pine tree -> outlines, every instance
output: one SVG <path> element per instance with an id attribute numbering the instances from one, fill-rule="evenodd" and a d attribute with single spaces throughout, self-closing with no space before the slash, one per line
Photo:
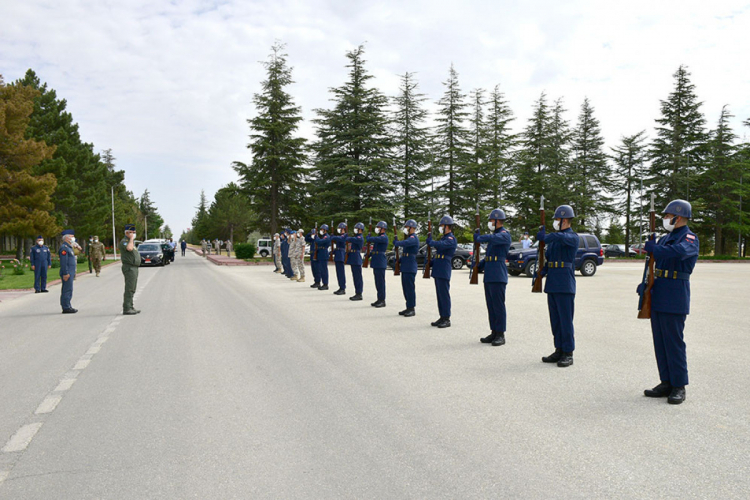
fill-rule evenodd
<path id="1" fill-rule="evenodd" d="M 514 119 L 513 114 L 505 99 L 504 95 L 496 85 L 489 97 L 489 110 L 487 121 L 485 152 L 486 156 L 486 173 L 491 177 L 484 179 L 485 184 L 491 188 L 487 199 L 493 207 L 500 207 L 503 202 L 503 195 L 507 194 L 512 165 L 512 150 L 517 139 L 510 131 L 510 122 Z"/>
<path id="2" fill-rule="evenodd" d="M 487 149 L 488 135 L 485 111 L 486 102 L 484 89 L 475 89 L 470 93 L 469 132 L 468 136 L 469 140 L 468 146 L 469 156 L 466 165 L 459 173 L 458 178 L 461 186 L 463 204 L 462 209 L 462 214 L 466 220 L 473 221 L 473 217 L 480 202 L 484 201 L 491 185 L 486 184 L 491 180 L 491 173 L 487 173 Z"/>
<path id="3" fill-rule="evenodd" d="M 139 209 L 141 214 L 144 218 L 144 225 L 148 232 L 145 235 L 145 239 L 159 238 L 161 232 L 161 228 L 164 222 L 155 205 L 151 200 L 149 192 L 147 188 L 139 200 Z"/>
<path id="4" fill-rule="evenodd" d="M 618 182 L 616 189 L 625 194 L 625 234 L 624 243 L 628 249 L 631 244 L 631 231 L 634 227 L 633 220 L 634 215 L 643 213 L 640 193 L 640 181 L 642 181 L 646 156 L 646 139 L 645 130 L 631 136 L 622 137 L 620 146 L 612 148 L 613 154 L 612 158 L 615 164 L 615 174 Z M 641 203 L 641 207 L 635 210 L 634 203 L 635 198 Z"/>
<path id="5" fill-rule="evenodd" d="M 400 178 L 394 167 L 392 156 L 393 143 L 390 137 L 387 111 L 388 99 L 376 88 L 368 86 L 373 75 L 368 74 L 364 66 L 364 47 L 360 46 L 346 54 L 349 64 L 349 80 L 340 87 L 330 89 L 333 108 L 315 110 L 318 116 L 315 120 L 317 141 L 313 145 L 315 156 L 312 179 L 314 186 L 312 192 L 315 202 L 313 210 L 315 215 L 325 218 L 345 219 L 365 221 L 368 217 L 389 220 L 394 213 L 395 194 Z"/>
<path id="6" fill-rule="evenodd" d="M 463 209 L 471 207 L 471 201 L 462 200 L 461 172 L 466 168 L 470 160 L 469 146 L 470 138 L 465 123 L 469 116 L 465 100 L 466 96 L 461 92 L 458 80 L 458 74 L 451 64 L 448 80 L 443 83 L 446 90 L 442 97 L 438 102 L 439 108 L 435 133 L 435 161 L 437 173 L 440 177 L 438 188 L 439 192 L 432 195 L 441 197 L 434 201 L 442 204 L 449 215 L 455 216 Z"/>
<path id="7" fill-rule="evenodd" d="M 199 204 L 196 208 L 197 212 L 192 221 L 192 231 L 196 240 L 206 239 L 211 237 L 208 225 L 208 202 L 204 190 L 201 190 L 200 200 Z"/>
<path id="8" fill-rule="evenodd" d="M 402 208 L 404 219 L 414 218 L 418 220 L 424 217 L 430 208 L 427 187 L 432 177 L 431 152 L 429 129 L 425 124 L 428 114 L 423 105 L 427 99 L 423 94 L 418 92 L 418 85 L 412 72 L 402 75 L 398 96 L 393 98 L 395 109 L 393 116 L 394 165 L 400 173 L 398 194 L 402 197 Z"/>
<path id="9" fill-rule="evenodd" d="M 258 115 L 248 121 L 252 132 L 248 146 L 252 153 L 252 161 L 249 165 L 239 162 L 232 164 L 240 176 L 242 188 L 249 197 L 249 204 L 258 216 L 256 221 L 259 229 L 276 233 L 282 220 L 287 223 L 294 216 L 302 194 L 299 188 L 303 179 L 305 156 L 305 139 L 295 136 L 301 119 L 301 108 L 295 105 L 292 97 L 286 90 L 292 83 L 292 69 L 288 66 L 283 44 L 275 43 L 268 61 L 264 65 L 267 77 L 262 83 L 262 92 L 254 94 L 253 102 Z"/>
<path id="10" fill-rule="evenodd" d="M 564 116 L 567 111 L 564 107 L 563 98 L 557 98 L 551 113 L 551 117 L 548 129 L 548 154 L 549 162 L 546 177 L 546 197 L 550 204 L 548 208 L 553 210 L 561 204 L 571 204 L 573 195 L 570 175 L 571 167 L 571 142 L 574 136 L 569 123 Z M 579 209 L 574 206 L 575 211 Z"/>
<path id="11" fill-rule="evenodd" d="M 649 171 L 649 184 L 654 187 L 657 203 L 660 207 L 665 206 L 668 201 L 679 198 L 690 201 L 691 195 L 690 188 L 691 176 L 694 184 L 703 169 L 707 136 L 704 129 L 705 119 L 700 110 L 701 102 L 698 102 L 694 86 L 689 79 L 690 74 L 685 66 L 681 65 L 674 74 L 675 82 L 674 91 L 669 95 L 667 100 L 661 101 L 661 118 L 657 119 L 656 136 L 651 146 L 651 165 Z"/>
<path id="12" fill-rule="evenodd" d="M 247 198 L 236 184 L 230 182 L 228 185 L 218 190 L 214 200 L 208 212 L 208 225 L 213 236 L 223 240 L 228 239 L 233 242 L 238 235 L 240 242 L 245 242 L 251 226 L 257 226 L 257 222 L 254 218 L 252 208 Z"/>

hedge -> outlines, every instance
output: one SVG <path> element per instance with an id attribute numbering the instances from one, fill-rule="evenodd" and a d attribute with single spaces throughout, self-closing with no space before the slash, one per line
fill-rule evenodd
<path id="1" fill-rule="evenodd" d="M 254 257 L 256 252 L 256 248 L 255 244 L 251 243 L 239 243 L 234 246 L 236 258 L 241 259 L 250 259 Z"/>

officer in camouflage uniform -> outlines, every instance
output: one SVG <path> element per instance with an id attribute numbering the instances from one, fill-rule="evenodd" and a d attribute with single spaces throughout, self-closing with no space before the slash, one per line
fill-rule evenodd
<path id="1" fill-rule="evenodd" d="M 135 246 L 134 241 L 136 234 L 135 229 L 135 225 L 128 223 L 125 227 L 125 237 L 120 243 L 120 247 L 122 267 L 125 283 L 124 297 L 123 302 L 123 315 L 134 315 L 140 313 L 140 310 L 136 310 L 133 305 L 133 297 L 135 293 L 137 285 L 138 275 L 141 258 L 139 253 Z"/>
<path id="2" fill-rule="evenodd" d="M 279 233 L 275 233 L 273 243 L 273 256 L 275 267 L 274 273 L 281 273 L 281 256 L 280 237 Z"/>
<path id="3" fill-rule="evenodd" d="M 101 265 L 102 261 L 106 259 L 106 251 L 103 243 L 100 242 L 98 236 L 94 236 L 93 241 L 90 246 L 90 258 L 97 277 L 101 276 L 100 275 L 101 269 Z"/>
<path id="4" fill-rule="evenodd" d="M 297 282 L 305 282 L 305 269 L 304 262 L 305 246 L 304 231 L 303 229 L 299 229 L 296 235 L 297 247 L 292 257 L 294 260 L 297 272 Z"/>

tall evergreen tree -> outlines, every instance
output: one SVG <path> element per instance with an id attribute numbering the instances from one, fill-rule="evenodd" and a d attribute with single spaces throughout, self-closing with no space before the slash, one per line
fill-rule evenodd
<path id="1" fill-rule="evenodd" d="M 196 240 L 206 239 L 211 237 L 210 230 L 208 223 L 208 210 L 209 208 L 207 198 L 204 190 L 201 190 L 199 205 L 196 208 L 196 213 L 192 221 L 192 232 Z"/>
<path id="2" fill-rule="evenodd" d="M 283 44 L 275 43 L 268 61 L 264 62 L 267 78 L 261 84 L 262 92 L 254 94 L 253 101 L 258 115 L 248 121 L 251 129 L 249 148 L 252 153 L 252 161 L 249 165 L 235 161 L 233 167 L 240 176 L 242 187 L 249 197 L 250 206 L 258 216 L 258 228 L 276 233 L 281 222 L 289 222 L 302 194 L 299 188 L 303 175 L 305 138 L 295 137 L 301 119 L 301 108 L 295 105 L 292 97 L 286 90 L 292 83 L 292 69 L 288 66 Z"/>
<path id="3" fill-rule="evenodd" d="M 333 108 L 315 110 L 318 116 L 315 120 L 317 140 L 313 146 L 315 157 L 312 178 L 315 186 L 312 192 L 316 200 L 315 215 L 326 218 L 364 220 L 368 217 L 389 219 L 394 213 L 394 196 L 400 177 L 395 170 L 392 157 L 393 142 L 390 137 L 387 111 L 388 99 L 376 88 L 370 86 L 371 76 L 364 67 L 364 47 L 360 46 L 346 54 L 349 64 L 349 80 L 340 87 L 330 89 Z"/>
<path id="4" fill-rule="evenodd" d="M 551 115 L 548 134 L 549 160 L 548 171 L 546 176 L 548 181 L 546 187 L 547 193 L 546 197 L 550 204 L 550 210 L 562 204 L 571 204 L 573 195 L 570 176 L 571 166 L 571 143 L 574 136 L 569 123 L 564 115 L 567 111 L 564 106 L 563 98 L 558 98 L 555 102 Z M 577 210 L 576 206 L 572 207 Z"/>
<path id="5" fill-rule="evenodd" d="M 150 196 L 148 189 L 146 189 L 139 200 L 139 209 L 141 214 L 144 218 L 144 224 L 147 229 L 145 237 L 146 239 L 159 238 L 161 233 L 161 228 L 164 222 Z"/>
<path id="6" fill-rule="evenodd" d="M 418 89 L 418 84 L 412 73 L 406 72 L 401 78 L 399 93 L 393 100 L 395 107 L 393 118 L 394 160 L 396 169 L 400 176 L 398 193 L 402 196 L 401 208 L 405 219 L 414 218 L 419 220 L 425 216 L 430 208 L 427 187 L 432 176 L 430 132 L 425 123 L 429 114 L 423 104 L 427 99 Z"/>
<path id="7" fill-rule="evenodd" d="M 503 196 L 507 194 L 512 166 L 512 151 L 516 141 L 515 135 L 510 132 L 510 122 L 514 120 L 512 111 L 508 105 L 504 95 L 500 90 L 499 86 L 495 86 L 489 97 L 489 109 L 487 121 L 485 152 L 486 172 L 490 177 L 484 179 L 486 185 L 490 187 L 488 200 L 493 207 L 500 207 L 503 202 Z"/>
<path id="8" fill-rule="evenodd" d="M 481 202 L 485 201 L 491 189 L 491 175 L 491 169 L 488 173 L 487 152 L 488 132 L 485 111 L 486 101 L 484 89 L 475 89 L 470 94 L 470 100 L 468 146 L 469 156 L 465 166 L 459 173 L 459 181 L 461 186 L 463 206 L 462 214 L 466 220 L 473 221 L 473 215 Z"/>
<path id="9" fill-rule="evenodd" d="M 257 226 L 257 221 L 254 220 L 252 208 L 247 198 L 236 184 L 230 182 L 228 185 L 218 190 L 208 213 L 208 223 L 213 237 L 217 237 L 223 240 L 228 239 L 234 242 L 236 237 L 241 242 L 245 242 L 251 226 Z"/>
<path id="10" fill-rule="evenodd" d="M 616 147 L 612 148 L 613 153 L 612 157 L 615 164 L 615 172 L 617 183 L 616 190 L 625 194 L 625 233 L 624 242 L 629 249 L 632 241 L 631 233 L 634 228 L 634 216 L 644 213 L 640 206 L 636 208 L 636 199 L 641 205 L 640 184 L 642 180 L 646 155 L 646 136 L 645 130 L 631 136 L 621 138 L 621 144 Z M 614 240 L 609 242 L 616 243 Z"/>

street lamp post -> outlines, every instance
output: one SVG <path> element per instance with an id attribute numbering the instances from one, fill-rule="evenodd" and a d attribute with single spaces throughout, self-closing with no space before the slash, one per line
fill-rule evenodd
<path id="1" fill-rule="evenodd" d="M 114 199 L 114 186 L 111 186 L 111 191 L 112 213 L 113 235 L 113 244 L 114 260 L 117 260 L 117 252 L 116 248 L 117 246 L 116 235 L 115 222 Z"/>

